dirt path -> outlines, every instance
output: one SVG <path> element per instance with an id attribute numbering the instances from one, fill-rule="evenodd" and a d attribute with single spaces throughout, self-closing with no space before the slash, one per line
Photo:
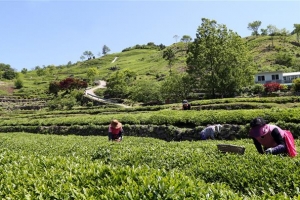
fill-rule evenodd
<path id="1" fill-rule="evenodd" d="M 97 96 L 94 92 L 96 89 L 101 88 L 105 88 L 106 86 L 106 81 L 99 80 L 99 85 L 96 85 L 98 86 L 92 88 L 88 88 L 85 92 L 85 96 L 88 96 L 90 98 L 94 99 L 94 100 L 106 103 L 111 104 L 117 105 L 125 108 L 131 108 L 131 106 L 128 106 L 123 104 L 115 103 L 110 100 L 106 99 L 103 99 Z"/>

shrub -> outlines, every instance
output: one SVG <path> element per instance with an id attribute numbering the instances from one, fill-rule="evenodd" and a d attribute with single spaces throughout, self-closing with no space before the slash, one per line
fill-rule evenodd
<path id="1" fill-rule="evenodd" d="M 275 92 L 282 89 L 282 85 L 279 85 L 281 84 L 274 82 L 270 82 L 272 83 L 266 83 L 264 84 L 265 92 L 269 93 L 274 92 Z"/>

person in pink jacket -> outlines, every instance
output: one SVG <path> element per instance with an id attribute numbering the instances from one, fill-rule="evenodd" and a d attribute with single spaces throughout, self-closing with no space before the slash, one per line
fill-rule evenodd
<path id="1" fill-rule="evenodd" d="M 285 153 L 292 157 L 296 156 L 297 152 L 295 146 L 294 139 L 290 131 L 281 129 L 281 128 L 275 125 L 267 124 L 265 120 L 263 118 L 259 117 L 258 118 L 254 118 L 250 123 L 250 127 L 251 127 L 249 135 L 253 140 L 255 146 L 258 152 L 262 154 L 266 153 L 267 154 L 272 154 L 274 155 L 279 154 L 283 154 Z"/>
<path id="2" fill-rule="evenodd" d="M 124 133 L 122 126 L 122 125 L 118 120 L 114 119 L 115 120 L 112 120 L 109 126 L 108 131 L 108 137 L 109 141 L 114 141 L 121 142 L 123 138 L 123 131 Z"/>

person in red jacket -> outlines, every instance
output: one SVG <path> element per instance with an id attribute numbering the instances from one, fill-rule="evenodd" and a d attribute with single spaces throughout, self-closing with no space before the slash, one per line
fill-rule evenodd
<path id="1" fill-rule="evenodd" d="M 108 137 L 109 141 L 115 141 L 119 142 L 122 141 L 123 137 L 123 131 L 124 133 L 122 126 L 122 125 L 118 120 L 114 119 L 115 120 L 112 120 L 109 126 L 108 133 Z"/>
<path id="2" fill-rule="evenodd" d="M 279 127 L 275 125 L 267 124 L 265 120 L 263 118 L 259 117 L 258 118 L 254 118 L 250 123 L 250 127 L 251 127 L 249 135 L 253 140 L 255 146 L 257 150 L 260 154 L 273 154 L 273 155 L 285 153 L 292 157 L 296 156 L 297 154 L 295 146 L 294 139 L 290 131 L 286 130 L 283 130 Z"/>

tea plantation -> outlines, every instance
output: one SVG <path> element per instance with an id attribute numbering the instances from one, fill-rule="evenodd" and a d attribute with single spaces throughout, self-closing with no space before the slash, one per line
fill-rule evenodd
<path id="1" fill-rule="evenodd" d="M 292 159 L 284 156 L 259 155 L 256 150 L 251 140 L 247 139 L 231 141 L 200 141 L 168 142 L 157 139 L 125 136 L 122 143 L 108 142 L 105 136 L 76 136 L 72 135 L 66 136 L 23 133 L 0 133 L 0 198 L 5 199 L 297 199 L 300 194 L 299 188 L 300 178 L 300 161 L 298 157 Z M 245 155 L 225 154 L 218 151 L 216 145 L 221 143 L 233 144 L 246 147 Z M 298 139 L 296 145 L 300 145 Z"/>

